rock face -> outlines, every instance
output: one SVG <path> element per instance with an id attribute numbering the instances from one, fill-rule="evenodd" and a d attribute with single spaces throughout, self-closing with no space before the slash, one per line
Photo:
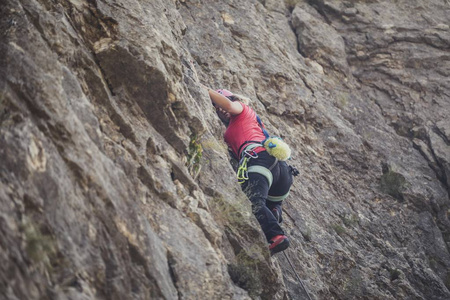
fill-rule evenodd
<path id="1" fill-rule="evenodd" d="M 199 82 L 246 95 L 272 134 L 284 137 L 294 152 L 292 163 L 301 171 L 284 206 L 284 227 L 293 242 L 287 253 L 312 299 L 450 299 L 450 198 L 450 2 L 441 0 L 292 1 L 102 0 L 2 0 L 0 24 L 0 296 L 7 299 L 309 299 L 283 255 L 270 258 L 261 231 L 235 179 L 222 136 L 224 130 Z"/>

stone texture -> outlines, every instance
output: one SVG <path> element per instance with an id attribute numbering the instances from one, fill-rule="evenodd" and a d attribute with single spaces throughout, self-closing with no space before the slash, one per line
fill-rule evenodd
<path id="1" fill-rule="evenodd" d="M 450 224 L 448 219 L 450 175 L 450 89 L 448 78 L 450 71 L 450 7 L 447 1 L 434 0 L 364 1 L 274 1 L 228 1 L 2 0 L 0 11 L 0 296 L 5 299 L 308 299 L 283 255 L 270 258 L 264 240 L 249 205 L 236 183 L 222 138 L 223 129 L 200 82 L 215 88 L 226 88 L 247 96 L 271 133 L 284 137 L 294 152 L 292 163 L 301 171 L 284 206 L 284 226 L 293 243 L 287 254 L 313 299 L 450 299 Z"/>

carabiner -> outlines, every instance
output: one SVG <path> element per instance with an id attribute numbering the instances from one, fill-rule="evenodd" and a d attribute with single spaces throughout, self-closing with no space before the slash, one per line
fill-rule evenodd
<path id="1" fill-rule="evenodd" d="M 250 150 L 252 154 L 249 154 L 251 153 L 247 150 L 244 150 L 244 154 L 246 155 L 243 155 L 251 158 L 258 158 L 258 154 L 253 150 Z"/>

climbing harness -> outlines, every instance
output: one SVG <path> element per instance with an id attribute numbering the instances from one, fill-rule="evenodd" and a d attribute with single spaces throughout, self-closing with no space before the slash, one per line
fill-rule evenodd
<path id="1" fill-rule="evenodd" d="M 284 161 L 290 158 L 291 152 L 289 147 L 281 138 L 274 136 L 270 136 L 261 120 L 259 116 L 255 117 L 265 137 L 264 141 L 246 141 L 238 148 L 238 154 L 240 153 L 241 158 L 240 158 L 237 170 L 237 178 L 239 183 L 242 184 L 248 179 L 248 173 L 258 173 L 266 177 L 270 187 L 273 181 L 273 177 L 271 171 L 280 160 Z M 259 157 L 258 156 L 253 149 L 260 147 L 265 148 L 267 152 L 275 158 L 275 162 L 268 168 L 256 165 L 248 167 L 247 166 L 250 159 Z M 280 201 L 286 198 L 288 194 L 280 196 L 272 201 Z M 290 170 L 294 176 L 298 175 L 298 171 L 294 168 L 290 166 Z"/>
<path id="2" fill-rule="evenodd" d="M 303 282 L 294 268 L 294 267 L 290 260 L 285 251 L 283 251 L 284 254 L 287 260 L 296 276 L 302 288 L 305 292 L 309 300 L 312 300 L 308 292 L 303 283 Z"/>

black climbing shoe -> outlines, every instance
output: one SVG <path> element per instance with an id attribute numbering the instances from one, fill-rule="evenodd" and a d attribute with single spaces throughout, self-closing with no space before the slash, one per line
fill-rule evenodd
<path id="1" fill-rule="evenodd" d="M 289 246 L 290 243 L 288 238 L 284 235 L 278 235 L 274 237 L 269 241 L 270 244 L 269 249 L 271 253 L 271 255 L 274 255 L 276 253 L 286 250 Z"/>

